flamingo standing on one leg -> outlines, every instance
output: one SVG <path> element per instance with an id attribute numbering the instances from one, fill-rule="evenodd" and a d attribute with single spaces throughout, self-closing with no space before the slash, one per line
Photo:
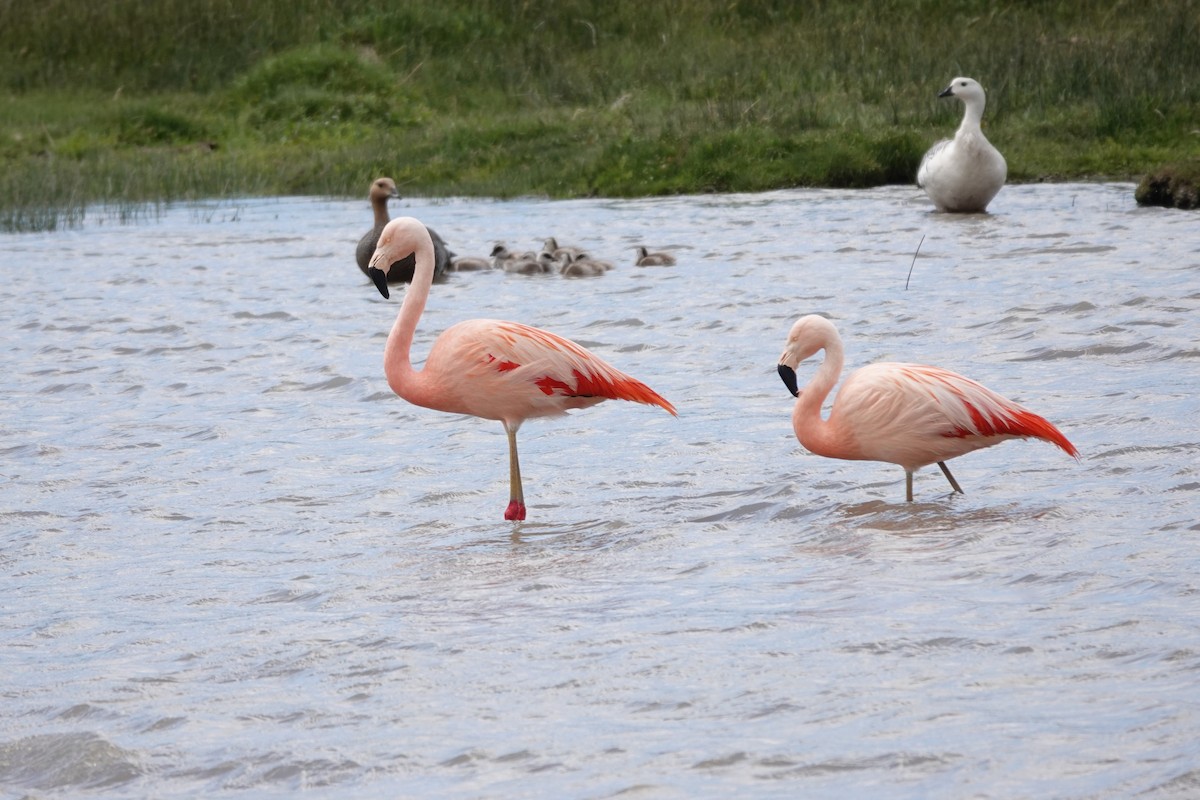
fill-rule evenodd
<path id="1" fill-rule="evenodd" d="M 946 460 L 1013 438 L 1038 438 L 1054 444 L 1077 459 L 1077 450 L 1055 426 L 1042 417 L 959 374 L 933 366 L 903 363 L 874 363 L 851 373 L 842 385 L 827 421 L 821 419 L 821 406 L 838 379 L 844 364 L 843 343 L 832 321 L 811 314 L 798 320 L 792 327 L 777 369 L 787 388 L 797 397 L 792 416 L 795 433 L 802 446 L 815 454 L 833 458 L 884 461 L 902 466 L 906 474 L 906 500 L 913 501 L 913 472 L 919 468 L 936 462 L 956 492 L 963 492 L 945 464 Z M 826 356 L 807 387 L 798 391 L 795 369 L 799 363 L 823 348 Z"/>
<path id="2" fill-rule="evenodd" d="M 481 319 L 463 321 L 448 328 L 436 339 L 420 372 L 411 368 L 410 351 L 416 326 L 426 304 L 434 273 L 434 248 L 426 228 L 416 219 L 403 217 L 391 220 L 383 230 L 368 271 L 383 297 L 389 297 L 387 277 L 392 266 L 412 264 L 413 278 L 385 345 L 384 366 L 390 388 L 410 403 L 440 411 L 470 415 L 501 421 L 509 438 L 510 500 L 503 517 L 509 520 L 524 520 L 526 513 L 516 443 L 517 430 L 527 418 L 563 414 L 568 410 L 593 406 L 607 399 L 624 399 L 659 406 L 676 416 L 674 407 L 646 385 L 615 368 L 572 341 L 543 330 L 515 322 Z"/>

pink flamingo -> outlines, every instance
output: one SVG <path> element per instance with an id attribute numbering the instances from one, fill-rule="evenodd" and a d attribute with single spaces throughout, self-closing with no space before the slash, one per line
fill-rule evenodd
<path id="1" fill-rule="evenodd" d="M 913 474 L 916 469 L 936 462 L 956 492 L 963 492 L 945 464 L 946 460 L 1013 438 L 1037 438 L 1054 444 L 1078 460 L 1078 451 L 1055 426 L 1042 417 L 963 376 L 938 367 L 904 363 L 874 363 L 852 372 L 841 386 L 827 422 L 821 419 L 821 406 L 838 379 L 844 365 L 843 343 L 834 325 L 822 316 L 811 315 L 800 318 L 792 327 L 777 369 L 787 388 L 797 397 L 792 417 L 796 437 L 811 453 L 833 458 L 890 462 L 905 468 L 907 501 L 913 501 Z M 795 367 L 823 348 L 826 357 L 807 386 L 798 391 Z"/>
<path id="2" fill-rule="evenodd" d="M 675 416 L 675 407 L 647 386 L 615 368 L 577 344 L 556 334 L 519 323 L 485 319 L 468 320 L 449 327 L 435 340 L 422 370 L 413 370 L 409 353 L 417 323 L 424 309 L 434 276 L 434 248 L 428 231 L 417 219 L 402 217 L 391 220 L 382 231 L 368 271 L 383 297 L 389 297 L 387 277 L 391 268 L 413 269 L 413 278 L 385 345 L 384 370 L 392 390 L 409 403 L 436 410 L 502 421 L 509 443 L 510 501 L 503 516 L 508 520 L 525 520 L 526 513 L 515 435 L 527 418 L 564 414 L 569 410 L 593 406 L 607 399 L 620 399 L 660 406 Z"/>

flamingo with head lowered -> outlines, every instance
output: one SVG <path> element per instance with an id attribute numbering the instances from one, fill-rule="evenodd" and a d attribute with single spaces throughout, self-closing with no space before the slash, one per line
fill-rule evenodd
<path id="1" fill-rule="evenodd" d="M 413 269 L 413 277 L 384 348 L 384 370 L 391 389 L 412 404 L 440 411 L 497 420 L 503 424 L 509 443 L 510 499 L 504 514 L 506 520 L 525 520 L 526 512 L 515 437 L 522 423 L 529 418 L 564 414 L 569 410 L 589 407 L 611 398 L 656 405 L 676 416 L 674 406 L 646 385 L 615 368 L 576 343 L 555 334 L 520 323 L 478 318 L 455 324 L 438 335 L 421 370 L 412 369 L 410 351 L 417 323 L 427 302 L 434 274 L 434 248 L 427 229 L 416 219 L 403 217 L 391 220 L 382 231 L 368 271 L 383 297 L 389 297 L 388 274 L 391 269 Z"/>
<path id="2" fill-rule="evenodd" d="M 833 323 L 821 316 L 811 315 L 800 318 L 792 327 L 777 369 L 788 390 L 797 397 L 792 416 L 794 431 L 801 445 L 814 454 L 840 459 L 884 461 L 902 466 L 906 474 L 906 500 L 913 501 L 913 474 L 918 468 L 937 462 L 955 492 L 963 492 L 945 464 L 947 460 L 1013 438 L 1035 438 L 1050 442 L 1078 460 L 1078 451 L 1056 427 L 1041 416 L 963 376 L 942 368 L 916 364 L 883 362 L 871 364 L 852 372 L 842 384 L 827 421 L 821 418 L 821 406 L 840 376 L 844 361 L 843 343 Z M 799 390 L 795 370 L 802 361 L 824 349 L 825 358 L 807 386 Z"/>

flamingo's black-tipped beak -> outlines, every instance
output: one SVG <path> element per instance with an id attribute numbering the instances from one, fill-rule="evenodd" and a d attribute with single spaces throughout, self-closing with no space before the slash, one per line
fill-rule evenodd
<path id="1" fill-rule="evenodd" d="M 383 270 L 373 266 L 368 268 L 368 273 L 377 288 L 384 298 L 390 298 L 390 293 L 388 287 L 386 276 Z"/>
<path id="2" fill-rule="evenodd" d="M 778 372 L 783 382 L 789 391 L 794 397 L 798 397 L 799 394 L 796 373 L 791 367 L 781 363 L 778 366 Z"/>

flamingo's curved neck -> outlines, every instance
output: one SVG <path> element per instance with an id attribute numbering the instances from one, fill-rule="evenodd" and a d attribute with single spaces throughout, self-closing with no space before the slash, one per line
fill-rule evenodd
<path id="1" fill-rule="evenodd" d="M 431 239 L 426 235 L 420 237 L 415 250 L 415 263 L 413 279 L 406 291 L 402 305 L 387 339 L 384 352 L 384 369 L 389 385 L 396 394 L 416 404 L 422 404 L 417 397 L 420 390 L 420 373 L 414 371 L 411 364 L 410 351 L 417 323 L 423 313 L 431 287 L 434 268 L 434 252 Z"/>
<path id="2" fill-rule="evenodd" d="M 829 423 L 822 419 L 821 412 L 823 404 L 839 378 L 844 362 L 844 352 L 841 340 L 835 336 L 822 342 L 825 356 L 809 383 L 801 390 L 793 410 L 793 425 L 797 436 L 803 445 L 812 452 L 820 453 L 823 444 L 831 434 Z"/>

